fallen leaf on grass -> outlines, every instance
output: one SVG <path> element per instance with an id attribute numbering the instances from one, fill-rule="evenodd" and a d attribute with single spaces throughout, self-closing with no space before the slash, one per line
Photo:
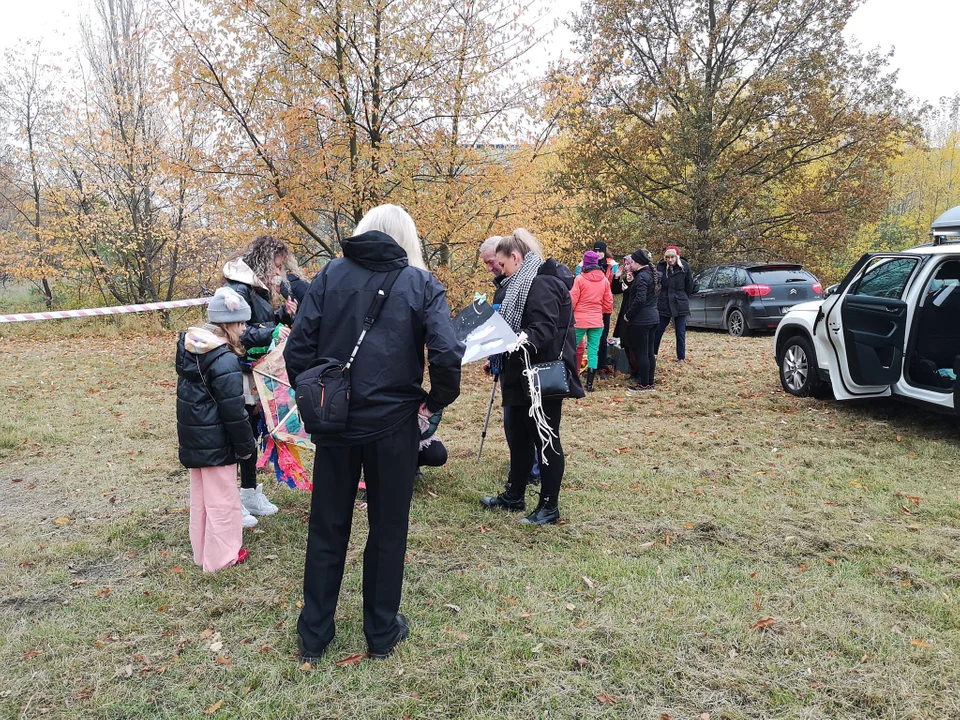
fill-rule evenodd
<path id="1" fill-rule="evenodd" d="M 211 715 L 217 712 L 221 708 L 223 704 L 223 700 L 219 700 L 219 701 L 209 707 L 208 709 L 203 713 L 207 715 Z"/>
<path id="2" fill-rule="evenodd" d="M 452 610 L 457 613 L 461 612 L 461 610 L 460 606 L 453 604 L 446 604 L 443 606 Z"/>
<path id="3" fill-rule="evenodd" d="M 222 649 L 223 645 L 223 641 L 216 641 L 210 645 L 209 649 L 213 652 L 217 652 Z"/>
<path id="4" fill-rule="evenodd" d="M 919 506 L 922 500 L 922 498 L 917 496 L 906 496 L 906 499 L 911 501 L 917 506 Z"/>
<path id="5" fill-rule="evenodd" d="M 64 526 L 70 524 L 70 519 L 67 517 L 59 517 L 53 520 L 55 525 L 60 526 Z"/>
<path id="6" fill-rule="evenodd" d="M 108 586 L 100 589 L 95 592 L 96 596 L 99 597 L 104 598 L 109 596 L 111 592 L 111 588 Z"/>
<path id="7" fill-rule="evenodd" d="M 76 580 L 72 580 L 70 584 L 75 587 L 88 584 L 88 580 L 84 579 L 74 579 Z"/>
<path id="8" fill-rule="evenodd" d="M 707 712 L 701 713 L 700 720 L 710 720 L 711 718 L 711 714 Z"/>
<path id="9" fill-rule="evenodd" d="M 771 627 L 776 624 L 776 619 L 772 617 L 769 617 L 764 619 L 759 620 L 750 627 L 750 630 L 753 631 L 763 630 L 767 628 Z"/>
<path id="10" fill-rule="evenodd" d="M 662 713 L 660 717 L 660 720 L 671 720 L 671 719 L 670 715 L 666 713 Z"/>
<path id="11" fill-rule="evenodd" d="M 12 478 L 11 481 L 13 483 L 19 483 L 23 482 L 24 479 L 22 478 Z"/>
<path id="12" fill-rule="evenodd" d="M 220 665 L 227 666 L 232 666 L 232 659 L 225 657 L 221 655 L 216 657 L 216 663 Z"/>
<path id="13" fill-rule="evenodd" d="M 588 667 L 589 663 L 585 658 L 579 658 L 576 660 L 576 664 L 579 669 L 582 669 Z"/>
<path id="14" fill-rule="evenodd" d="M 587 576 L 583 576 L 582 578 L 585 583 L 589 588 L 593 589 L 595 584 L 593 580 Z"/>
<path id="15" fill-rule="evenodd" d="M 617 699 L 602 693 L 596 696 L 597 701 L 601 704 L 615 704 Z"/>
<path id="16" fill-rule="evenodd" d="M 910 641 L 911 646 L 923 648 L 930 648 L 931 644 L 925 641 L 921 640 L 914 639 Z"/>
<path id="17" fill-rule="evenodd" d="M 308 662 L 303 662 L 300 669 L 305 672 L 313 671 L 312 670 L 313 668 L 312 663 Z"/>
<path id="18" fill-rule="evenodd" d="M 24 660 L 28 660 L 38 656 L 42 653 L 38 650 L 35 650 L 25 653 L 22 658 Z"/>
<path id="19" fill-rule="evenodd" d="M 213 635 L 214 631 L 208 628 L 200 633 L 199 638 L 201 641 L 207 639 Z"/>
<path id="20" fill-rule="evenodd" d="M 573 611 L 577 608 L 576 607 L 573 603 L 567 603 L 565 607 L 569 611 Z"/>
<path id="21" fill-rule="evenodd" d="M 176 566 L 171 569 L 172 574 L 173 573 L 182 574 L 184 573 L 184 569 L 182 567 Z"/>
<path id="22" fill-rule="evenodd" d="M 356 653 L 348 656 L 334 663 L 339 667 L 345 667 L 355 665 L 361 662 L 368 657 L 368 653 Z"/>
<path id="23" fill-rule="evenodd" d="M 531 652 L 536 654 L 537 653 L 541 652 L 543 648 L 543 643 L 539 643 L 531 647 Z"/>

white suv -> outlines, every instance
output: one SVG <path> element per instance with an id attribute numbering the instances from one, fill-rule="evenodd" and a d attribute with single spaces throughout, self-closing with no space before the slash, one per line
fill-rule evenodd
<path id="1" fill-rule="evenodd" d="M 931 242 L 903 252 L 867 253 L 856 263 L 841 284 L 827 289 L 823 300 L 796 305 L 783 318 L 775 335 L 775 349 L 784 391 L 799 396 L 833 396 L 839 400 L 893 396 L 949 413 L 960 412 L 960 384 L 956 380 L 960 367 L 960 205 L 942 214 L 931 226 Z"/>

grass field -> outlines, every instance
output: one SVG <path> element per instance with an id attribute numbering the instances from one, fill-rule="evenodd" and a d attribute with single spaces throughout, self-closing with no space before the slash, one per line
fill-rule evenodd
<path id="1" fill-rule="evenodd" d="M 779 390 L 770 337 L 736 340 L 714 333 L 690 333 L 690 364 L 662 367 L 658 393 L 632 398 L 621 381 L 607 381 L 585 401 L 566 403 L 563 442 L 569 457 L 561 504 L 564 524 L 540 529 L 522 528 L 514 515 L 482 513 L 477 498 L 499 488 L 507 465 L 497 412 L 481 465 L 474 460 L 490 384 L 471 367 L 461 399 L 447 413 L 439 431 L 451 451 L 451 462 L 418 485 L 413 504 L 403 609 L 412 624 L 411 639 L 388 661 L 338 665 L 338 661 L 363 651 L 359 579 L 366 518 L 358 508 L 340 606 L 337 636 L 323 662 L 306 669 L 296 662 L 295 639 L 309 497 L 265 482 L 281 512 L 245 535 L 249 564 L 208 577 L 191 563 L 187 530 L 188 482 L 175 456 L 173 335 L 122 331 L 50 338 L 37 326 L 0 341 L 0 383 L 5 401 L 0 419 L 0 718 L 317 718 L 838 718 L 960 718 L 960 505 L 958 421 L 883 401 L 854 406 L 792 398 Z"/>

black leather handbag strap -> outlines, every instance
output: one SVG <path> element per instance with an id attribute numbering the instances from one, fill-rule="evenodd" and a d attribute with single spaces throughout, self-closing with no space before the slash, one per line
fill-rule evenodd
<path id="1" fill-rule="evenodd" d="M 349 359 L 344 366 L 344 370 L 348 370 L 353 362 L 362 343 L 366 335 L 371 328 L 380 313 L 385 302 L 397 278 L 402 271 L 402 268 L 388 273 L 369 308 L 363 323 L 363 328 Z"/>

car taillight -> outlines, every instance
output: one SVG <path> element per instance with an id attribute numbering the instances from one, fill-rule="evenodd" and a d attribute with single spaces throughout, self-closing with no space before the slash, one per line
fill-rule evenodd
<path id="1" fill-rule="evenodd" d="M 751 284 L 743 287 L 742 290 L 751 297 L 762 297 L 771 293 L 771 289 L 768 285 L 758 284 Z"/>
<path id="2" fill-rule="evenodd" d="M 821 295 L 823 289 L 821 284 L 817 282 L 812 285 L 812 290 L 814 294 Z"/>

